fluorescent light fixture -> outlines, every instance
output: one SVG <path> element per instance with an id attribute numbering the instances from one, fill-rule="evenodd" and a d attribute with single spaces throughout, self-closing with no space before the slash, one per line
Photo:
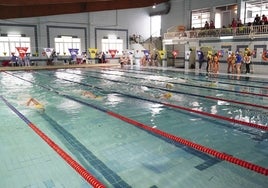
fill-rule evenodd
<path id="1" fill-rule="evenodd" d="M 113 39 L 115 39 L 113 40 L 117 39 L 116 35 L 108 35 L 108 39 L 111 39 L 109 40 Z"/>
<path id="2" fill-rule="evenodd" d="M 6 36 L 11 37 L 21 37 L 21 34 L 9 34 Z"/>
<path id="3" fill-rule="evenodd" d="M 168 45 L 169 44 L 173 44 L 173 40 L 171 39 L 165 39 L 163 40 L 164 44 Z"/>
<path id="4" fill-rule="evenodd" d="M 233 36 L 221 36 L 220 39 L 222 40 L 233 39 Z"/>
<path id="5" fill-rule="evenodd" d="M 61 38 L 72 38 L 72 36 L 61 36 Z"/>

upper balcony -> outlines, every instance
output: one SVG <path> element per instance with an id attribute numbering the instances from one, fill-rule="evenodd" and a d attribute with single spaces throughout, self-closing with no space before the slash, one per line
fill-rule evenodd
<path id="1" fill-rule="evenodd" d="M 199 39 L 206 40 L 218 38 L 219 39 L 223 37 L 228 37 L 228 36 L 236 38 L 244 38 L 248 37 L 252 39 L 256 38 L 260 38 L 268 35 L 268 25 L 256 25 L 254 26 L 243 26 L 235 28 L 230 28 L 210 29 L 202 29 L 188 30 L 184 30 L 184 26 L 175 26 L 168 29 L 167 33 L 164 34 L 164 39 L 166 40 L 170 39 L 174 40 L 185 41 L 190 39 L 193 40 L 201 40 Z"/>

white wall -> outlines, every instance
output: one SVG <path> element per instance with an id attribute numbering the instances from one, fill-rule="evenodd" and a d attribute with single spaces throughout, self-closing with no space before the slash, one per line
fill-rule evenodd
<path id="1" fill-rule="evenodd" d="M 136 34 L 140 35 L 145 39 L 150 38 L 150 17 L 146 8 L 137 8 L 139 9 L 116 10 L 87 13 L 70 14 L 50 16 L 29 18 L 23 18 L 4 20 L 0 20 L 0 33 L 7 33 L 13 30 L 17 32 L 22 34 L 26 34 L 26 36 L 30 36 L 32 41 L 37 41 L 37 44 L 33 43 L 32 46 L 32 52 L 34 52 L 36 47 L 35 45 L 38 45 L 39 54 L 44 47 L 54 47 L 54 43 L 53 39 L 59 35 L 70 35 L 77 36 L 82 39 L 82 49 L 84 48 L 95 47 L 96 44 L 95 35 L 96 37 L 95 28 L 104 29 L 111 29 L 105 33 L 106 36 L 110 32 L 114 33 L 117 30 L 123 29 L 128 31 L 128 35 Z M 37 39 L 35 39 L 35 35 L 33 30 L 31 27 L 27 27 L 27 25 L 32 25 L 36 26 L 37 34 Z M 124 33 L 121 37 L 125 38 L 129 38 Z"/>
<path id="2" fill-rule="evenodd" d="M 240 5 L 241 0 L 170 0 L 171 4 L 171 8 L 169 14 L 165 15 L 162 16 L 162 31 L 164 34 L 167 30 L 167 29 L 173 26 L 179 25 L 183 25 L 190 29 L 191 17 L 191 10 L 193 10 L 205 8 L 211 8 L 211 12 L 213 12 L 213 7 L 226 5 L 231 4 L 236 4 Z"/>

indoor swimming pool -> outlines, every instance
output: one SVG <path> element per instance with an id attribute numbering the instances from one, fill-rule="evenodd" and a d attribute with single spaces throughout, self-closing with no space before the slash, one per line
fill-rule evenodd
<path id="1" fill-rule="evenodd" d="M 221 74 L 216 76 L 207 74 L 192 72 L 185 72 L 181 70 L 153 69 L 138 67 L 127 67 L 123 68 L 111 67 L 94 68 L 20 71 L 2 71 L 0 75 L 1 86 L 0 107 L 1 120 L 0 125 L 0 187 L 19 188 L 85 188 L 89 187 L 142 188 L 227 188 L 263 188 L 268 186 L 268 77 L 239 76 Z M 25 105 L 30 98 L 36 99 L 41 105 Z M 93 93 L 85 96 L 85 91 Z"/>

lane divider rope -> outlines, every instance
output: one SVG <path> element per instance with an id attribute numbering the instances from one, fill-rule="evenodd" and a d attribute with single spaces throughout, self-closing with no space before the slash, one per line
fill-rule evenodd
<path id="1" fill-rule="evenodd" d="M 241 91 L 229 90 L 231 89 L 215 88 L 214 86 L 214 88 L 206 86 L 194 85 L 185 83 L 181 83 L 170 81 L 169 82 L 169 83 L 178 84 L 186 86 L 193 87 L 202 88 L 215 90 L 228 92 L 237 93 L 249 95 L 253 95 L 257 96 L 268 97 L 268 94 L 257 93 L 249 92 Z M 138 79 L 137 77 L 122 75 L 125 77 L 129 77 Z M 159 81 L 163 82 L 163 81 L 155 79 L 150 79 L 154 81 Z M 143 78 L 138 78 L 141 79 L 145 79 Z M 94 71 L 89 71 L 92 72 Z M 109 73 L 104 73 L 107 74 Z M 95 72 L 97 72 L 96 70 Z M 110 72 L 109 74 L 111 74 Z M 121 74 L 120 76 L 122 76 Z"/>
<path id="2" fill-rule="evenodd" d="M 14 112 L 37 134 L 59 155 L 79 174 L 91 185 L 95 188 L 105 188 L 104 184 L 103 184 L 91 174 L 83 167 L 77 162 L 59 146 L 43 132 L 35 125 L 29 120 L 21 113 L 11 104 L 2 96 L 0 96 L 0 97 L 5 104 Z"/>
<path id="3" fill-rule="evenodd" d="M 169 133 L 165 132 L 161 130 L 142 123 L 132 119 L 116 113 L 105 109 L 96 105 L 82 101 L 71 96 L 64 94 L 60 94 L 59 92 L 55 92 L 54 90 L 49 89 L 49 91 L 54 91 L 54 92 L 71 100 L 73 100 L 77 102 L 104 112 L 109 115 L 116 118 L 133 125 L 145 131 L 149 131 L 150 132 L 161 136 L 174 141 L 181 144 L 207 154 L 213 156 L 217 158 L 245 168 L 267 176 L 268 176 L 268 169 L 264 167 L 252 163 L 235 157 L 226 153 L 215 150 L 188 140 Z M 48 88 L 40 85 L 37 85 L 44 88 Z M 34 82 L 28 81 L 29 82 L 35 84 Z M 17 77 L 21 79 L 23 78 Z"/>
<path id="4" fill-rule="evenodd" d="M 156 89 L 160 89 L 165 91 L 177 93 L 182 94 L 198 97 L 203 98 L 207 98 L 213 100 L 217 100 L 238 104 L 249 106 L 255 107 L 258 108 L 268 109 L 268 106 L 261 105 L 255 104 L 239 101 L 232 100 L 228 99 L 226 99 L 215 97 L 202 95 L 198 94 L 190 93 L 174 90 L 167 89 L 165 88 L 159 87 L 148 85 L 142 84 L 144 85 L 139 85 L 135 83 L 130 83 L 133 85 L 144 86 L 150 88 Z M 83 76 L 90 77 L 99 79 L 103 79 L 108 80 L 114 82 L 120 83 L 124 83 L 129 84 L 129 82 L 124 81 L 120 81 L 106 78 L 102 78 L 95 76 L 91 76 L 85 75 Z M 82 75 L 83 74 L 74 73 L 64 72 L 70 74 Z"/>
<path id="5" fill-rule="evenodd" d="M 223 116 L 202 111 L 184 107 L 182 106 L 172 104 L 149 99 L 144 98 L 133 95 L 127 94 L 121 92 L 113 91 L 113 93 L 115 93 L 123 95 L 131 98 L 135 98 L 140 100 L 144 100 L 147 101 L 164 105 L 169 107 L 186 111 L 191 112 L 202 115 L 212 117 L 218 119 L 224 120 L 229 122 L 239 124 L 241 125 L 250 127 L 266 131 L 268 131 L 268 126 L 260 124 L 257 124 L 249 122 L 239 120 Z M 79 84 L 81 85 L 93 87 L 93 86 L 93 85 L 85 83 L 79 82 L 74 81 L 62 78 L 55 77 L 58 79 L 59 79 L 70 82 Z M 98 89 L 104 90 L 103 88 L 96 86 L 94 86 L 94 87 Z"/>
<path id="6" fill-rule="evenodd" d="M 158 69 L 154 70 L 147 67 L 145 67 L 142 71 L 143 72 L 147 71 L 145 72 L 148 73 L 144 75 L 152 75 L 155 73 L 152 71 L 162 71 L 162 72 L 166 71 L 170 71 L 174 72 L 175 71 L 168 69 L 170 70 L 164 70 Z M 266 84 L 268 83 L 267 81 L 259 80 L 258 80 L 259 78 L 255 76 L 253 76 L 254 79 L 258 79 L 256 80 L 239 80 L 239 82 L 250 82 Z M 108 68 L 103 67 L 100 69 L 107 70 L 115 70 L 121 72 L 122 72 L 122 68 L 114 68 L 106 67 Z M 141 71 L 139 70 L 135 69 L 126 69 L 126 66 L 124 70 L 130 70 L 131 73 L 139 73 L 140 75 Z M 229 80 L 230 80 L 228 77 L 221 74 L 218 75 L 220 75 L 220 79 Z M 184 70 L 178 71 L 176 71 L 176 73 L 180 72 L 178 73 L 185 75 L 185 71 Z M 193 77 L 193 74 L 187 74 L 187 76 L 189 76 Z M 198 77 L 203 77 L 205 76 L 198 75 Z M 208 73 L 202 72 L 200 73 L 205 74 L 207 74 Z M 203 78 L 202 81 L 205 81 Z M 231 79 L 232 80 L 237 80 L 235 79 Z M 243 77 L 247 77 L 246 75 Z M 191 72 L 194 73 L 196 72 Z M 194 77 L 196 76 L 195 74 Z M 201 79 L 196 79 L 199 80 Z M 242 74 L 241 76 L 243 76 Z M 267 88 L 266 86 L 265 88 Z M 229 74 L 228 75 L 229 77 Z"/>

